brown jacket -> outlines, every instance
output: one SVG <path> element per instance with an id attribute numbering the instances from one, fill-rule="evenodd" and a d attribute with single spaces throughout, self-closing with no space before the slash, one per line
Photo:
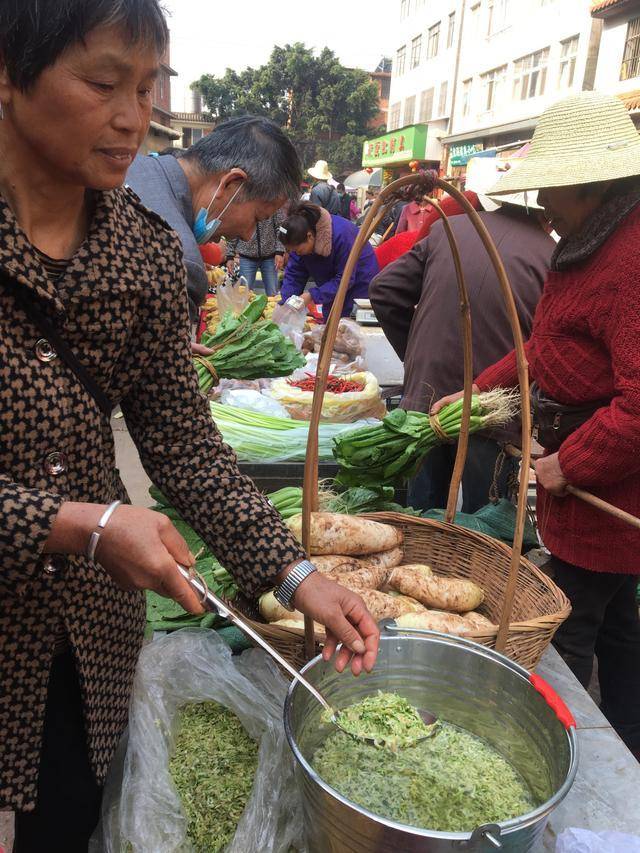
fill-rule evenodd
<path id="1" fill-rule="evenodd" d="M 59 357 L 52 358 L 5 285 L 7 276 L 19 283 L 61 329 L 69 345 L 113 401 L 120 403 L 148 474 L 232 572 L 240 585 L 249 595 L 270 585 L 279 570 L 304 554 L 271 505 L 237 469 L 234 456 L 213 425 L 207 403 L 199 392 L 191 360 L 184 270 L 178 238 L 159 217 L 145 209 L 130 190 L 96 193 L 96 209 L 89 235 L 60 281 L 53 285 L 5 203 L 0 197 L 0 660 L 0 804 L 27 811 L 34 807 L 47 684 L 56 632 L 62 624 L 77 659 L 91 763 L 98 780 L 103 780 L 126 721 L 133 675 L 145 623 L 144 594 L 121 591 L 101 567 L 82 556 L 43 558 L 42 551 L 59 507 L 64 500 L 104 503 L 127 497 L 115 467 L 113 439 L 109 421 Z"/>
<path id="2" fill-rule="evenodd" d="M 464 380 L 462 335 L 456 277 L 451 251 L 442 223 L 437 221 L 432 228 L 429 236 L 400 258 L 380 272 L 369 286 L 371 303 L 386 335 L 405 366 L 404 393 L 401 404 L 404 409 L 427 412 L 431 402 L 462 388 Z M 501 358 L 514 347 L 498 281 L 488 256 L 467 215 L 457 215 L 449 220 L 459 248 L 471 306 L 474 376 Z M 526 339 L 530 333 L 534 311 L 541 294 L 555 242 L 523 212 L 510 206 L 509 213 L 504 209 L 491 213 L 481 212 L 480 216 L 497 246 L 513 290 L 521 326 Z"/>

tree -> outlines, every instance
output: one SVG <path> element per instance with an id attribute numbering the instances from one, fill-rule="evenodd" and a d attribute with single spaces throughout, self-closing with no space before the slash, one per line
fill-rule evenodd
<path id="1" fill-rule="evenodd" d="M 247 114 L 263 115 L 272 119 L 289 133 L 305 164 L 309 164 L 320 158 L 326 159 L 336 174 L 357 169 L 361 161 L 362 144 L 370 131 L 369 126 L 378 111 L 378 89 L 363 70 L 344 67 L 333 52 L 326 48 L 317 56 L 302 43 L 274 47 L 268 62 L 259 68 L 248 68 L 239 73 L 229 68 L 222 77 L 206 74 L 191 85 L 202 94 L 204 104 L 213 115 L 221 119 Z"/>

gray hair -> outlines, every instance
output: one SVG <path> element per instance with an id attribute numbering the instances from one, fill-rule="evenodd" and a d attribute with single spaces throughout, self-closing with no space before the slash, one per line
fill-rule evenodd
<path id="1" fill-rule="evenodd" d="M 210 134 L 203 137 L 184 153 L 183 158 L 196 164 L 202 174 L 214 174 L 227 172 L 234 168 L 240 168 L 249 175 L 243 189 L 243 197 L 247 200 L 259 199 L 266 201 L 273 201 L 284 196 L 288 198 L 298 198 L 302 176 L 302 166 L 295 147 L 281 128 L 269 119 L 253 116 L 243 116 L 220 123 Z"/>

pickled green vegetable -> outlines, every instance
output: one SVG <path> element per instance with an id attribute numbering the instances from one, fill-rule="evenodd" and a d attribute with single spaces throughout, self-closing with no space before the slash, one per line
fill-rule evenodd
<path id="1" fill-rule="evenodd" d="M 348 800 L 382 817 L 422 829 L 453 832 L 471 832 L 480 825 L 501 822 L 527 813 L 537 806 L 527 785 L 510 763 L 484 740 L 439 719 L 431 736 L 415 745 L 394 751 L 374 747 L 339 731 L 332 733 L 315 753 L 311 764 L 323 780 Z M 375 697 L 379 702 L 380 714 L 384 716 L 384 708 L 393 709 L 393 702 Z M 377 731 L 394 726 L 393 722 L 376 719 Z M 369 707 L 368 715 L 377 716 Z"/>
<path id="2" fill-rule="evenodd" d="M 412 745 L 420 738 L 430 736 L 434 730 L 434 726 L 425 724 L 414 707 L 404 698 L 396 694 L 379 692 L 341 710 L 339 716 L 339 724 L 342 729 L 358 737 L 373 739 L 377 745 L 394 751 Z M 329 722 L 330 712 L 326 711 L 323 716 L 326 722 Z"/>

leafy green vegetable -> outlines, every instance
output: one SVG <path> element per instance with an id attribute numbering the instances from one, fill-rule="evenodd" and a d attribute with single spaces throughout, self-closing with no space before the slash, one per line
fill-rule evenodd
<path id="1" fill-rule="evenodd" d="M 431 736 L 434 727 L 425 725 L 417 711 L 405 698 L 393 693 L 387 693 L 379 692 L 339 711 L 339 724 L 342 729 L 360 738 L 374 739 L 376 745 L 396 751 L 399 749 L 414 745 L 419 738 Z M 330 711 L 324 711 L 323 722 L 330 722 L 332 715 Z"/>
<path id="2" fill-rule="evenodd" d="M 185 706 L 181 711 L 177 735 L 170 763 L 170 772 L 181 800 L 188 824 L 187 834 L 197 853 L 220 853 L 232 839 L 251 792 L 258 761 L 258 746 L 247 734 L 237 717 L 231 712 L 213 701 Z"/>
<path id="3" fill-rule="evenodd" d="M 444 440 L 432 425 L 429 416 L 421 413 L 396 409 L 387 415 L 380 425 L 364 427 L 336 437 L 334 441 L 334 455 L 340 466 L 337 481 L 346 486 L 383 486 L 406 480 L 416 473 L 429 451 Z M 516 396 L 509 392 L 499 390 L 473 396 L 469 431 L 472 433 L 508 422 L 516 412 Z M 454 440 L 460 435 L 463 401 L 459 400 L 443 408 L 437 416 L 441 433 Z"/>
<path id="4" fill-rule="evenodd" d="M 292 342 L 283 335 L 279 327 L 270 321 L 260 319 L 267 303 L 267 296 L 261 295 L 247 305 L 243 312 L 237 317 L 231 312 L 226 313 L 219 324 L 214 335 L 203 334 L 201 341 L 205 346 L 215 350 L 212 355 L 194 358 L 194 364 L 201 390 L 208 391 L 214 383 L 214 377 L 207 364 L 211 365 L 219 378 L 252 379 L 285 376 L 304 365 L 305 361 Z"/>
<path id="5" fill-rule="evenodd" d="M 373 747 L 339 731 L 332 733 L 315 753 L 312 762 L 319 775 L 342 796 L 380 816 L 423 829 L 451 832 L 470 832 L 480 825 L 504 821 L 527 813 L 537 806 L 525 782 L 511 765 L 485 741 L 440 719 L 435 725 L 432 736 L 411 747 L 394 752 Z M 390 724 L 387 718 L 375 722 L 376 727 Z"/>

